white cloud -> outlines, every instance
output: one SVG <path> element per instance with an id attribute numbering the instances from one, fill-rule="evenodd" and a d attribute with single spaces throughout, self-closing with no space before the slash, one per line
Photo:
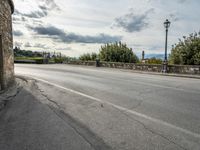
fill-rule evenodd
<path id="1" fill-rule="evenodd" d="M 169 47 L 178 41 L 183 35 L 187 35 L 192 32 L 200 30 L 199 23 L 200 25 L 200 19 L 198 15 L 200 12 L 199 6 L 200 2 L 199 0 L 176 0 L 172 1 L 154 0 L 74 0 L 39 0 L 35 1 L 29 0 L 14 0 L 16 10 L 17 10 L 13 17 L 15 36 L 14 38 L 16 45 L 24 47 L 29 45 L 29 48 L 33 50 L 38 50 L 38 47 L 45 49 L 51 47 L 52 51 L 60 49 L 65 54 L 73 56 L 77 56 L 85 52 L 98 51 L 101 45 L 94 42 L 99 39 L 98 35 L 101 33 L 105 34 L 108 42 L 111 37 L 123 36 L 122 41 L 127 43 L 129 47 L 133 47 L 138 54 L 143 50 L 149 53 L 163 53 L 164 45 L 164 39 L 165 33 L 163 25 L 164 19 L 169 18 L 172 22 L 169 34 Z M 59 41 L 52 40 L 52 38 L 46 37 L 41 37 L 39 33 L 30 31 L 27 27 L 34 27 L 42 25 L 47 27 L 49 26 L 53 26 L 59 29 L 64 33 Z M 71 43 L 70 36 L 66 33 L 72 33 L 77 36 L 74 37 L 82 38 L 83 40 L 76 40 L 76 43 Z M 89 34 L 90 44 L 82 44 L 85 39 Z M 118 17 L 118 24 L 112 29 L 110 28 L 116 20 Z M 149 12 L 149 10 L 153 9 L 154 13 Z M 37 48 L 35 43 L 39 43 Z"/>

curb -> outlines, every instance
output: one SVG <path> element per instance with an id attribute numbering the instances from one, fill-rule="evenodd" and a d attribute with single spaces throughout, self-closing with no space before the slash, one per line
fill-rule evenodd
<path id="1" fill-rule="evenodd" d="M 155 75 L 162 76 L 176 77 L 187 78 L 200 79 L 200 75 L 194 75 L 180 74 L 165 73 L 153 72 L 148 72 L 140 71 L 129 69 L 124 69 L 114 68 L 100 67 L 106 69 L 110 69 L 119 70 L 123 72 L 129 72 L 143 74 Z"/>
<path id="2" fill-rule="evenodd" d="M 167 74 L 161 73 L 147 72 L 134 71 L 134 69 L 132 72 L 144 74 L 156 75 L 163 76 L 176 77 L 187 78 L 200 79 L 200 76 L 199 76 L 195 75 L 197 76 L 193 75 L 179 74 L 175 74 L 165 73 Z"/>

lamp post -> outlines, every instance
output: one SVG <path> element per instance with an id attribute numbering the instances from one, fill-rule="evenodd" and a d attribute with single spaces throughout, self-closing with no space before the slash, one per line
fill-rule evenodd
<path id="1" fill-rule="evenodd" d="M 166 30 L 166 35 L 165 48 L 165 55 L 163 64 L 163 68 L 162 72 L 165 73 L 167 73 L 168 60 L 167 57 L 167 49 L 168 35 L 168 30 L 170 26 L 171 22 L 167 19 L 164 23 L 164 26 Z"/>

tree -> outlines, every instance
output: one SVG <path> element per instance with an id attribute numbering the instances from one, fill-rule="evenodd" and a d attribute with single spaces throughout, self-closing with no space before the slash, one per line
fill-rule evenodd
<path id="1" fill-rule="evenodd" d="M 90 61 L 91 59 L 91 57 L 89 53 L 87 53 L 82 55 L 78 58 L 81 60 L 84 61 Z"/>
<path id="2" fill-rule="evenodd" d="M 98 58 L 98 55 L 96 53 L 92 53 L 91 56 L 91 60 L 94 61 Z"/>
<path id="3" fill-rule="evenodd" d="M 113 62 L 118 62 L 131 63 L 135 63 L 139 61 L 138 57 L 133 53 L 132 49 L 127 47 L 127 45 L 120 42 L 115 42 L 117 43 L 107 44 L 101 47 L 99 57 L 100 55 L 100 60 L 104 61 Z"/>
<path id="4" fill-rule="evenodd" d="M 87 53 L 82 55 L 79 57 L 79 60 L 86 61 L 95 61 L 96 60 L 98 55 L 96 53 L 92 53 L 92 54 Z"/>
<path id="5" fill-rule="evenodd" d="M 172 47 L 172 51 L 170 57 L 169 56 L 170 63 L 174 64 L 185 65 L 200 65 L 200 32 L 198 33 L 190 34 L 189 37 L 183 37 L 183 40 L 179 40 L 179 43 Z"/>
<path id="6" fill-rule="evenodd" d="M 19 49 L 21 48 L 16 47 L 12 50 L 14 51 L 14 56 L 17 57 L 43 57 L 42 53 L 41 52 L 37 52 L 22 50 Z"/>

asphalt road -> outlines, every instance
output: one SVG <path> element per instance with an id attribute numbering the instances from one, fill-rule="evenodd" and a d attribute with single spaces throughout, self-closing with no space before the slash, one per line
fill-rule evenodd
<path id="1" fill-rule="evenodd" d="M 15 67 L 15 71 L 17 75 L 24 75 L 29 77 L 33 77 L 41 81 L 52 85 L 64 91 L 78 95 L 83 98 L 102 103 L 108 105 L 126 113 L 130 117 L 137 119 L 137 121 L 144 124 L 146 129 L 148 127 L 152 133 L 156 132 L 160 136 L 169 140 L 173 143 L 178 145 L 180 149 L 200 149 L 200 80 L 196 79 L 173 77 L 135 73 L 130 71 L 125 71 L 114 69 L 100 68 L 79 66 L 61 65 L 33 65 L 17 64 Z M 102 133 L 101 137 L 109 139 L 111 137 L 106 136 Z M 168 148 L 159 148 L 163 150 Z"/>

